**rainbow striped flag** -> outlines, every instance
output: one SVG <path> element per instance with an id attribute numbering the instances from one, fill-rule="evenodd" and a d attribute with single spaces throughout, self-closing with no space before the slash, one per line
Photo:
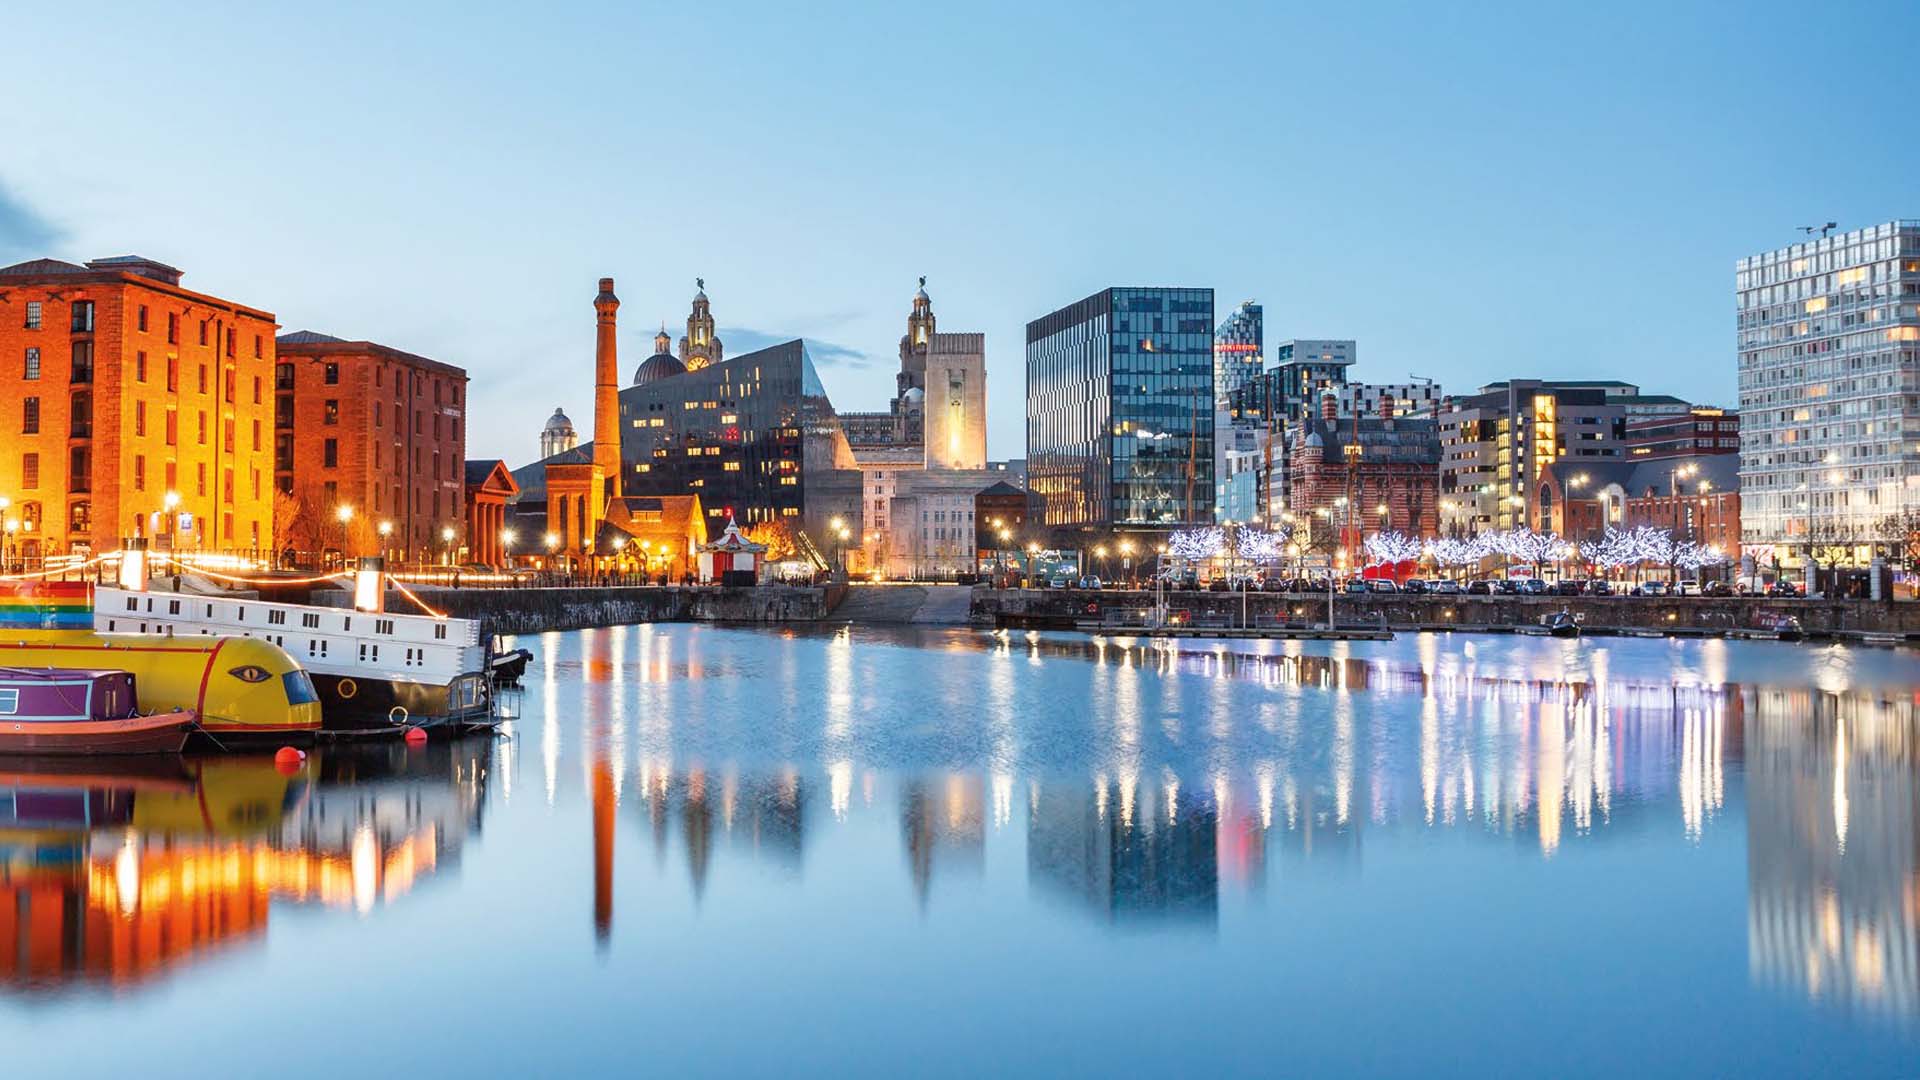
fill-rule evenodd
<path id="1" fill-rule="evenodd" d="M 0 629 L 63 630 L 90 630 L 93 624 L 92 613 L 91 584 L 86 582 L 20 581 L 0 583 Z"/>

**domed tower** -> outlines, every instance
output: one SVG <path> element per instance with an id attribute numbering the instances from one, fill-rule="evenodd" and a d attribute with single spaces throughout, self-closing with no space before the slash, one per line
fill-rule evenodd
<path id="1" fill-rule="evenodd" d="M 572 449 L 578 444 L 578 436 L 575 428 L 560 406 L 555 411 L 543 428 L 540 435 L 540 458 L 545 459 Z"/>
<path id="2" fill-rule="evenodd" d="M 640 364 L 633 377 L 633 386 L 643 385 L 687 372 L 687 367 L 670 352 L 671 340 L 663 324 L 660 332 L 654 339 L 655 353 Z"/>
<path id="3" fill-rule="evenodd" d="M 715 334 L 715 325 L 710 310 L 710 302 L 704 290 L 704 278 L 696 278 L 697 290 L 687 322 L 687 333 L 679 341 L 679 358 L 686 371 L 694 371 L 724 360 L 723 345 Z"/>
<path id="4" fill-rule="evenodd" d="M 918 289 L 913 298 L 907 333 L 899 340 L 900 370 L 897 376 L 896 394 L 903 398 L 910 388 L 925 389 L 926 356 L 936 329 L 936 320 L 932 311 L 930 298 L 925 289 L 926 277 L 920 276 Z"/>

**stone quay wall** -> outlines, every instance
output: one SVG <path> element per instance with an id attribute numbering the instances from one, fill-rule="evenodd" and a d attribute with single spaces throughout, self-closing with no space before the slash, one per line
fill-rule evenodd
<path id="1" fill-rule="evenodd" d="M 1336 624 L 1405 629 L 1457 626 L 1463 629 L 1509 629 L 1540 624 L 1542 616 L 1567 608 L 1592 629 L 1640 629 L 1684 633 L 1719 632 L 1756 627 L 1763 612 L 1794 615 L 1809 633 L 1920 634 L 1920 603 L 1886 601 L 1673 597 L 1454 596 L 1341 593 L 1334 598 Z M 971 621 L 984 625 L 1071 628 L 1088 622 L 1138 623 L 1140 613 L 1154 605 L 1154 595 L 1149 591 L 981 589 L 973 590 Z M 1246 596 L 1247 619 L 1255 625 L 1318 624 L 1326 619 L 1326 595 L 1251 593 Z M 1174 592 L 1166 594 L 1168 608 L 1192 622 L 1224 620 L 1238 626 L 1243 606 L 1240 593 Z"/>
<path id="2" fill-rule="evenodd" d="M 764 586 L 748 588 L 645 586 L 640 587 L 485 589 L 415 588 L 424 601 L 454 617 L 479 621 L 483 634 L 530 634 L 548 631 L 660 622 L 771 623 L 810 622 L 825 618 L 829 609 L 826 589 L 815 587 Z M 313 604 L 344 607 L 350 602 L 345 590 L 314 590 Z M 418 610 L 396 591 L 388 591 L 387 607 L 396 613 Z"/>

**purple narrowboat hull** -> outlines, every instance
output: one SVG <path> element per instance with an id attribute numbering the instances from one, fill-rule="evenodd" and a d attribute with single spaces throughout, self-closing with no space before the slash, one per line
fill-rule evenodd
<path id="1" fill-rule="evenodd" d="M 140 715 L 131 673 L 113 670 L 0 668 L 0 753 L 41 755 L 164 754 L 180 752 L 198 718 L 194 710 L 182 709 L 151 715 Z"/>

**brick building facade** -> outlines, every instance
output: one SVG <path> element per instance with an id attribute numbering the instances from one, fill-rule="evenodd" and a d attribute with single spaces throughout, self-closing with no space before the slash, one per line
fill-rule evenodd
<path id="1" fill-rule="evenodd" d="M 1734 560 L 1741 554 L 1740 525 L 1741 502 L 1738 455 L 1715 452 L 1685 456 L 1602 463 L 1563 462 L 1552 465 L 1541 478 L 1539 497 L 1549 529 L 1574 542 L 1600 536 L 1608 526 L 1628 529 L 1643 525 L 1668 529 L 1675 538 L 1715 546 Z"/>
<path id="2" fill-rule="evenodd" d="M 1339 416 L 1337 396 L 1330 390 L 1323 394 L 1320 416 L 1306 418 L 1295 430 L 1296 441 L 1288 457 L 1289 512 L 1317 537 L 1326 528 L 1347 531 L 1346 546 L 1356 543 L 1361 535 L 1386 529 L 1418 537 L 1436 535 L 1439 525 L 1439 468 L 1441 452 L 1435 420 L 1396 416 L 1390 399 L 1378 417 Z"/>
<path id="3" fill-rule="evenodd" d="M 44 258 L 0 269 L 0 429 L 8 438 L 0 457 L 0 495 L 8 498 L 6 555 L 12 560 L 112 551 L 129 535 L 149 535 L 183 550 L 257 553 L 266 550 L 272 533 L 271 432 L 275 318 L 271 313 L 179 287 L 181 271 L 148 259 L 127 255 L 80 265 Z M 163 513 L 170 492 L 178 496 L 175 514 Z"/>
<path id="4" fill-rule="evenodd" d="M 398 562 L 457 560 L 467 542 L 465 516 L 465 415 L 467 374 L 461 368 L 367 341 L 348 341 L 307 330 L 280 336 L 275 376 L 273 479 L 278 490 L 293 497 L 280 501 L 284 519 L 275 530 L 278 551 L 383 554 Z M 351 515 L 341 522 L 343 506 Z"/>

